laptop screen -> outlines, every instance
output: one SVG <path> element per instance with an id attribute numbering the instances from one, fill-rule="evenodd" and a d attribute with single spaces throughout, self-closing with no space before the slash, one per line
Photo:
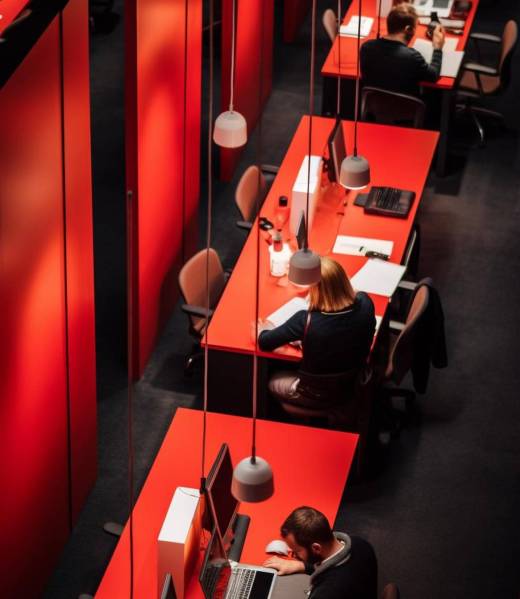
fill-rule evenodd
<path id="1" fill-rule="evenodd" d="M 214 528 L 210 539 L 206 548 L 204 560 L 199 579 L 204 595 L 206 599 L 217 599 L 223 597 L 225 593 L 231 573 L 231 568 L 227 560 L 218 535 Z"/>

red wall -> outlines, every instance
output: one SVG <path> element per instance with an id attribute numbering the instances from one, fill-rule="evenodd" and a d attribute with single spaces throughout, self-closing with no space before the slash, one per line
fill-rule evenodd
<path id="1" fill-rule="evenodd" d="M 264 105 L 270 95 L 272 83 L 272 69 L 274 4 L 273 0 L 237 0 L 237 20 L 236 59 L 234 97 L 234 108 L 245 117 L 248 125 L 248 135 L 254 129 Z M 230 93 L 231 40 L 232 28 L 232 0 L 222 0 L 222 62 L 221 111 L 228 110 Z M 241 148 L 233 150 L 227 149 L 220 149 L 220 178 L 227 181 L 231 179 L 241 154 Z M 262 17 L 264 19 L 263 34 L 263 54 L 262 74 L 260 78 L 261 56 Z M 260 86 L 262 86 L 262 101 L 260 101 Z"/>
<path id="2" fill-rule="evenodd" d="M 298 34 L 299 29 L 305 18 L 311 6 L 311 0 L 284 0 L 283 38 L 284 43 L 289 43 L 294 42 Z"/>
<path id="3" fill-rule="evenodd" d="M 139 0 L 127 2 L 127 77 L 126 81 L 127 103 L 127 187 L 134 192 L 135 203 L 134 218 L 135 261 L 132 293 L 135 307 L 134 332 L 134 377 L 141 374 L 163 324 L 170 315 L 177 299 L 177 274 L 183 262 L 197 248 L 197 211 L 199 191 L 199 161 L 201 92 L 202 0 L 172 0 L 166 4 L 163 0 Z M 187 11 L 187 56 L 185 52 L 185 28 L 186 6 Z"/>
<path id="4" fill-rule="evenodd" d="M 62 110 L 60 35 L 60 17 L 56 17 L 0 92 L 0 185 L 0 312 L 2 339 L 0 354 L 0 476 L 3 490 L 0 496 L 0 597 L 38 597 L 69 534 L 70 524 L 95 477 L 95 400 L 93 288 L 88 94 L 88 59 L 86 31 L 87 0 L 72 0 L 65 14 L 65 38 L 76 43 L 74 69 L 70 61 L 65 68 L 64 114 Z M 67 253 L 64 249 L 64 218 L 67 214 Z M 69 298 L 68 323 L 65 310 L 65 282 Z M 67 328 L 70 360 L 67 371 L 66 350 Z M 69 431 L 73 450 L 69 454 Z M 73 475 L 69 479 L 69 457 Z M 79 146 L 64 148 L 64 143 Z"/>

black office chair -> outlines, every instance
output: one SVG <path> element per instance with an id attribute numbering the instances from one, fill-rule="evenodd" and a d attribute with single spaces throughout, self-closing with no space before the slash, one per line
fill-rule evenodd
<path id="1" fill-rule="evenodd" d="M 480 144 L 483 145 L 485 141 L 485 132 L 479 116 L 490 117 L 503 121 L 503 114 L 480 105 L 489 98 L 496 97 L 503 94 L 509 86 L 511 79 L 511 68 L 512 58 L 518 43 L 518 24 L 513 20 L 509 20 L 505 26 L 501 37 L 483 33 L 472 33 L 469 38 L 474 42 L 477 52 L 477 62 L 468 62 L 462 65 L 457 88 L 457 110 L 469 116 L 477 128 Z M 495 64 L 491 66 L 483 64 L 480 44 L 484 42 L 499 47 Z"/>
<path id="2" fill-rule="evenodd" d="M 410 95 L 395 92 L 376 87 L 364 86 L 362 91 L 360 113 L 361 120 L 375 123 L 420 128 L 423 126 L 426 107 L 424 102 L 418 98 Z"/>
<path id="3" fill-rule="evenodd" d="M 246 230 L 250 230 L 256 215 L 257 204 L 261 208 L 273 180 L 279 168 L 272 165 L 251 165 L 243 173 L 237 185 L 235 193 L 235 201 L 242 219 L 236 223 L 238 227 Z"/>
<path id="4" fill-rule="evenodd" d="M 399 589 L 395 583 L 388 583 L 383 590 L 383 591 L 381 595 L 381 599 L 400 599 L 400 593 Z"/>

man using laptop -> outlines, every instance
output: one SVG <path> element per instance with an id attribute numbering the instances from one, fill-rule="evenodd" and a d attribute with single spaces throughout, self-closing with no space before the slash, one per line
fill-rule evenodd
<path id="1" fill-rule="evenodd" d="M 387 35 L 383 37 L 366 41 L 361 47 L 360 62 L 363 85 L 382 88 L 387 90 L 416 96 L 420 94 L 419 82 L 436 82 L 440 75 L 442 60 L 442 50 L 444 43 L 444 30 L 439 24 L 433 32 L 432 40 L 433 50 L 431 62 L 429 65 L 418 51 L 408 46 L 415 34 L 418 21 L 418 17 L 414 7 L 408 3 L 402 3 L 393 7 L 387 17 Z"/>
<path id="2" fill-rule="evenodd" d="M 271 557 L 265 562 L 264 566 L 276 569 L 279 575 L 302 573 L 310 574 L 310 593 L 307 599 L 344 599 L 348 597 L 359 599 L 377 599 L 377 564 L 374 552 L 370 544 L 362 539 L 339 532 L 333 532 L 326 517 L 314 508 L 303 506 L 293 511 L 281 526 L 281 534 L 297 559 L 286 559 L 276 556 Z"/>

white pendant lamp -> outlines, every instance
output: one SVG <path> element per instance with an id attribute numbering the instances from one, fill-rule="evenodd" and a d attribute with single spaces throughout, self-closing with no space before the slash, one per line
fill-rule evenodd
<path id="1" fill-rule="evenodd" d="M 235 62 L 236 24 L 236 0 L 233 0 L 232 7 L 232 37 L 231 60 L 230 89 L 230 99 L 229 110 L 221 113 L 217 118 L 214 125 L 213 136 L 214 142 L 221 147 L 230 148 L 235 148 L 243 146 L 247 141 L 247 123 L 243 115 L 234 110 L 234 84 Z"/>
<path id="2" fill-rule="evenodd" d="M 256 455 L 256 427 L 257 405 L 258 369 L 258 335 L 259 301 L 260 249 L 260 222 L 258 217 L 256 223 L 256 277 L 255 300 L 255 343 L 253 359 L 252 405 L 252 440 L 251 455 L 241 460 L 234 469 L 231 490 L 234 497 L 241 502 L 257 503 L 268 499 L 274 494 L 274 483 L 272 469 L 266 460 Z M 261 25 L 259 99 L 260 107 L 263 94 L 262 80 L 263 64 L 264 12 L 262 2 Z M 257 164 L 261 164 L 262 113 L 260 113 L 258 127 Z M 259 217 L 260 209 L 260 196 L 256 193 L 256 213 Z M 259 178 L 261 173 L 259 168 L 258 174 Z"/>
<path id="3" fill-rule="evenodd" d="M 356 82 L 355 105 L 354 134 L 354 146 L 353 155 L 347 157 L 342 161 L 340 176 L 340 184 L 347 189 L 356 190 L 361 189 L 370 184 L 370 167 L 367 159 L 357 154 L 357 132 L 359 104 L 360 70 L 360 51 L 362 0 L 359 0 L 358 30 L 357 37 L 357 73 Z"/>
<path id="4" fill-rule="evenodd" d="M 312 150 L 312 130 L 314 106 L 314 82 L 315 60 L 316 10 L 316 0 L 313 0 L 312 11 L 311 52 L 310 77 L 309 102 L 309 123 L 308 152 L 309 158 L 308 162 L 307 181 L 306 209 L 305 214 L 305 235 L 303 248 L 294 253 L 290 259 L 288 277 L 289 281 L 295 285 L 305 287 L 317 284 L 321 279 L 321 260 L 319 256 L 311 250 L 308 246 L 309 200 L 310 192 L 310 170 L 311 162 L 310 158 Z"/>

